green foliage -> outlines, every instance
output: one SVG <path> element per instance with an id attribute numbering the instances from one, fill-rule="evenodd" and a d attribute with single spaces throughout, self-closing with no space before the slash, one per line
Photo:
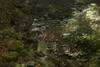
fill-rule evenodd
<path id="1" fill-rule="evenodd" d="M 0 65 L 1 67 L 1 63 L 5 61 L 4 65 L 9 64 L 8 67 L 12 67 L 11 64 L 13 61 L 15 67 L 20 67 L 31 66 L 31 63 L 35 65 L 35 67 L 99 67 L 100 65 L 100 7 L 97 2 L 98 1 L 90 0 L 61 0 L 57 1 L 53 0 L 54 1 L 48 0 L 42 0 L 44 1 L 38 0 L 0 0 Z M 33 24 L 38 24 L 35 26 L 31 25 Z M 33 27 L 36 31 L 32 31 Z M 2 66 L 2 67 L 6 67 L 4 66 Z"/>
<path id="2" fill-rule="evenodd" d="M 10 52 L 4 52 L 2 55 L 3 59 L 6 59 L 8 61 L 16 61 L 18 58 L 18 53 L 13 51 L 8 51 Z"/>
<path id="3" fill-rule="evenodd" d="M 40 41 L 37 48 L 38 51 L 43 51 L 41 52 L 45 53 L 47 49 L 47 45 L 45 41 Z"/>

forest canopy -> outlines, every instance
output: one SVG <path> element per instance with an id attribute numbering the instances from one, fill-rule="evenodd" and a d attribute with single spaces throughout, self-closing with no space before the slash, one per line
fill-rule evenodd
<path id="1" fill-rule="evenodd" d="M 100 7 L 99 0 L 0 0 L 0 66 L 3 67 L 100 67 Z"/>

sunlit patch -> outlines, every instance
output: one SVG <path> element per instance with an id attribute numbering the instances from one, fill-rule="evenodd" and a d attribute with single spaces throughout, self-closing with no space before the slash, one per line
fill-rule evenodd
<path id="1" fill-rule="evenodd" d="M 69 19 L 67 24 L 65 26 L 67 32 L 69 32 L 76 31 L 78 27 L 78 21 L 75 19 Z"/>
<path id="2" fill-rule="evenodd" d="M 85 13 L 85 17 L 87 20 L 94 21 L 98 19 L 100 20 L 99 16 L 100 16 L 99 14 L 98 7 L 96 4 L 91 4 L 87 7 L 89 8 L 84 9 L 83 12 Z"/>
<path id="3" fill-rule="evenodd" d="M 99 14 L 100 10 L 100 8 L 95 4 L 93 3 L 89 5 L 88 8 L 84 9 L 83 12 L 85 16 L 84 16 L 86 21 L 89 22 L 90 25 L 92 29 L 96 31 L 97 30 L 99 30 L 100 24 L 99 26 L 100 20 L 100 12 Z"/>

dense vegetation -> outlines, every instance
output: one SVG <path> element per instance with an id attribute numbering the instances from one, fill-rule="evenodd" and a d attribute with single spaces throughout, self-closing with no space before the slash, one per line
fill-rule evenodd
<path id="1" fill-rule="evenodd" d="M 0 67 L 100 67 L 100 7 L 99 0 L 0 0 Z"/>

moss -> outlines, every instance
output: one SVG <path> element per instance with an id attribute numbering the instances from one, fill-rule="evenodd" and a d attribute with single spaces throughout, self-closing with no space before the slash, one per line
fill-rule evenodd
<path id="1" fill-rule="evenodd" d="M 13 39 L 8 41 L 8 45 L 7 46 L 8 50 L 16 51 L 20 51 L 23 47 L 23 43 L 22 42 L 18 40 Z"/>
<path id="2" fill-rule="evenodd" d="M 19 54 L 18 53 L 14 51 L 9 51 L 11 52 L 5 52 L 2 54 L 2 58 L 6 60 L 7 61 L 16 61 L 18 58 Z"/>
<path id="3" fill-rule="evenodd" d="M 45 53 L 47 49 L 47 43 L 44 41 L 40 41 L 38 44 L 38 51 L 43 51 L 41 52 Z"/>

